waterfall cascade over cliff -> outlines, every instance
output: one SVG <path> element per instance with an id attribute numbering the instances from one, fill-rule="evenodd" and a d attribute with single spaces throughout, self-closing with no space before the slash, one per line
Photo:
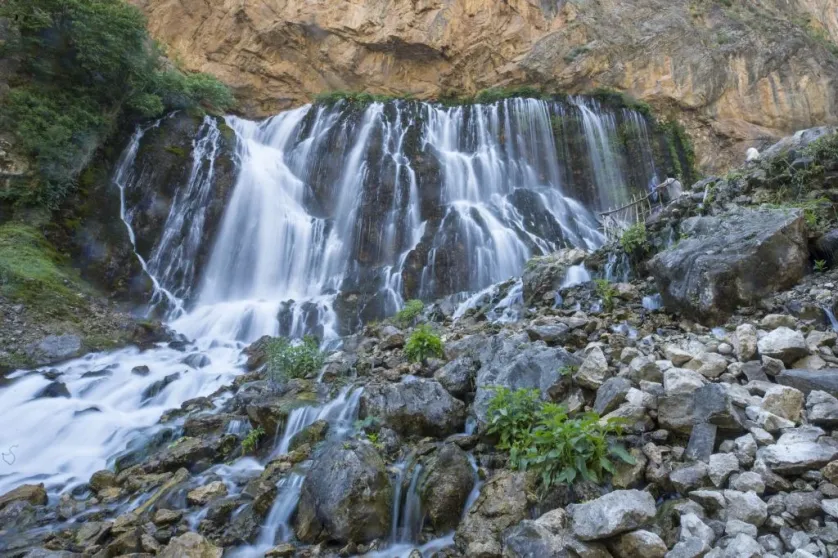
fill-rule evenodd
<path id="1" fill-rule="evenodd" d="M 566 102 L 516 98 L 487 105 L 446 106 L 408 101 L 359 105 L 345 102 L 301 107 L 258 123 L 228 116 L 227 123 L 237 137 L 238 176 L 216 231 L 206 230 L 203 214 L 210 197 L 218 131 L 209 118 L 195 139 L 189 181 L 178 190 L 159 238 L 144 258 L 156 285 L 157 299 L 176 318 L 188 310 L 175 327 L 192 337 L 214 336 L 250 342 L 265 334 L 298 337 L 309 332 L 328 339 L 348 333 L 365 321 L 393 314 L 409 298 L 432 300 L 454 293 L 480 290 L 519 274 L 528 258 L 571 245 L 591 250 L 602 243 L 595 212 L 624 204 L 634 192 L 644 191 L 659 180 L 660 147 L 643 115 L 628 109 L 603 108 L 593 100 L 581 98 Z M 130 168 L 142 134 L 137 132 L 116 177 L 124 190 L 154 188 Z M 199 243 L 212 243 L 206 265 L 199 269 Z"/>

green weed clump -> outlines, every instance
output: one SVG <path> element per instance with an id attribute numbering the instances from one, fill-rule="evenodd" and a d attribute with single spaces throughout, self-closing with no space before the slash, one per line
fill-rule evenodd
<path id="1" fill-rule="evenodd" d="M 431 328 L 427 325 L 423 325 L 416 328 L 407 340 L 405 347 L 405 354 L 410 362 L 422 362 L 429 358 L 444 358 L 444 346 L 439 336 L 435 334 Z"/>
<path id="2" fill-rule="evenodd" d="M 242 441 L 241 445 L 243 454 L 248 455 L 253 453 L 258 447 L 260 441 L 265 434 L 265 430 L 260 426 L 258 428 L 252 429 Z"/>
<path id="3" fill-rule="evenodd" d="M 394 323 L 400 327 L 403 328 L 411 326 L 420 315 L 424 309 L 424 303 L 420 300 L 413 299 L 407 302 L 404 307 L 395 314 L 393 318 Z"/>
<path id="4" fill-rule="evenodd" d="M 625 252 L 631 256 L 637 256 L 648 251 L 648 241 L 646 227 L 644 222 L 639 222 L 630 226 L 624 230 L 620 238 L 620 244 Z"/>
<path id="5" fill-rule="evenodd" d="M 314 374 L 319 371 L 325 358 L 325 354 L 320 351 L 318 342 L 314 337 L 306 336 L 300 341 L 292 341 L 283 337 L 279 337 L 272 340 L 266 345 L 267 359 L 266 373 L 273 382 L 282 383 L 290 379 L 302 379 Z"/>
<path id="6" fill-rule="evenodd" d="M 611 312 L 614 308 L 616 295 L 618 294 L 616 290 L 607 279 L 595 279 L 594 282 L 597 295 L 602 300 L 603 308 L 607 311 Z"/>
<path id="7" fill-rule="evenodd" d="M 509 451 L 511 467 L 520 470 L 533 470 L 539 474 L 542 489 L 546 490 L 558 484 L 571 484 L 579 478 L 594 482 L 602 482 L 605 472 L 615 473 L 614 458 L 630 464 L 634 463 L 633 457 L 620 445 L 610 440 L 610 436 L 621 434 L 622 424 L 618 419 L 603 420 L 595 413 L 586 413 L 571 417 L 562 406 L 540 401 L 536 390 L 497 388 L 488 408 L 489 423 L 488 432 L 497 435 L 499 439 L 497 447 Z"/>

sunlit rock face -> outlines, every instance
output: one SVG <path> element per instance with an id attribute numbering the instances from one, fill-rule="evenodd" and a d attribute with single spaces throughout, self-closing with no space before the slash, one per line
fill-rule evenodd
<path id="1" fill-rule="evenodd" d="M 467 94 L 492 86 L 531 84 L 561 91 L 580 92 L 603 86 L 621 89 L 677 116 L 696 140 L 700 167 L 711 172 L 741 162 L 747 148 L 807 126 L 836 122 L 838 63 L 833 45 L 838 37 L 838 0 L 773 0 L 732 4 L 692 0 L 604 0 L 597 2 L 558 0 L 318 0 L 306 1 L 262 0 L 133 0 L 147 13 L 152 34 L 170 47 L 170 54 L 188 69 L 209 71 L 233 86 L 248 116 L 263 116 L 304 103 L 323 91 L 346 90 L 415 95 L 420 98 Z M 719 147 L 730 155 L 718 157 Z"/>

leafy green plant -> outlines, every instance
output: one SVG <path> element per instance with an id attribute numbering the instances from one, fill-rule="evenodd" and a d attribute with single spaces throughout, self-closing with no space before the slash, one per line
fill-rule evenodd
<path id="1" fill-rule="evenodd" d="M 611 311 L 614 309 L 615 299 L 618 294 L 616 290 L 607 279 L 595 279 L 594 282 L 597 296 L 599 296 L 602 301 L 603 307 L 606 311 Z"/>
<path id="2" fill-rule="evenodd" d="M 816 272 L 824 272 L 827 268 L 827 264 L 826 260 L 816 260 L 814 263 L 814 267 Z"/>
<path id="3" fill-rule="evenodd" d="M 614 458 L 633 464 L 635 460 L 622 446 L 609 440 L 609 436 L 621 434 L 622 426 L 620 420 L 612 419 L 604 421 L 595 413 L 586 413 L 573 417 L 569 416 L 563 406 L 539 401 L 537 390 L 520 390 L 512 391 L 506 388 L 498 388 L 489 404 L 489 433 L 499 435 L 498 448 L 509 450 L 511 466 L 516 469 L 536 471 L 540 476 L 542 488 L 546 490 L 559 483 L 571 484 L 578 478 L 596 482 L 601 481 L 605 472 L 614 473 Z"/>
<path id="4" fill-rule="evenodd" d="M 559 370 L 559 374 L 566 377 L 571 376 L 577 372 L 580 366 L 572 365 L 564 365 Z"/>
<path id="5" fill-rule="evenodd" d="M 316 372 L 322 367 L 325 356 L 320 350 L 317 340 L 313 337 L 307 336 L 300 341 L 293 342 L 283 337 L 273 339 L 266 345 L 267 361 L 267 373 L 273 381 L 280 383 L 292 378 L 304 378 Z"/>
<path id="6" fill-rule="evenodd" d="M 187 74 L 172 67 L 147 34 L 144 17 L 139 9 L 121 0 L 7 0 L 0 4 L 0 16 L 8 25 L 7 39 L 0 47 L 0 55 L 20 62 L 17 74 L 9 80 L 10 90 L 0 105 L 0 125 L 15 135 L 16 143 L 36 163 L 37 183 L 19 182 L 0 193 L 0 198 L 20 204 L 55 208 L 67 194 L 75 188 L 78 175 L 91 159 L 93 154 L 120 125 L 130 125 L 138 120 L 155 117 L 175 109 L 221 112 L 235 104 L 230 90 L 213 77 L 203 74 Z"/>
<path id="7" fill-rule="evenodd" d="M 424 309 L 424 303 L 420 300 L 413 299 L 406 302 L 405 306 L 394 315 L 393 320 L 398 326 L 403 328 L 408 327 L 414 323 Z"/>
<path id="8" fill-rule="evenodd" d="M 648 240 L 645 222 L 639 222 L 630 226 L 624 230 L 620 238 L 620 243 L 624 251 L 630 255 L 638 255 L 648 250 Z"/>
<path id="9" fill-rule="evenodd" d="M 260 425 L 258 428 L 250 430 L 247 435 L 241 442 L 242 451 L 245 455 L 252 454 L 258 447 L 260 441 L 265 434 L 264 430 Z"/>
<path id="10" fill-rule="evenodd" d="M 441 340 L 428 325 L 423 325 L 416 328 L 407 340 L 405 347 L 405 354 L 410 362 L 422 362 L 431 357 L 444 358 L 444 348 Z"/>

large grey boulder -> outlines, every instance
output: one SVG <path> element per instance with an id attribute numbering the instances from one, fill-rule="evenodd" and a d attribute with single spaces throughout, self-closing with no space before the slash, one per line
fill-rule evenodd
<path id="1" fill-rule="evenodd" d="M 365 388 L 360 401 L 360 418 L 377 417 L 384 424 L 403 435 L 409 435 L 443 437 L 455 433 L 463 431 L 466 417 L 465 403 L 453 397 L 438 381 L 412 378 L 404 378 L 400 383 L 371 383 Z"/>
<path id="2" fill-rule="evenodd" d="M 761 355 L 778 359 L 788 366 L 809 354 L 808 348 L 802 333 L 784 326 L 773 330 L 758 341 L 758 347 Z"/>
<path id="3" fill-rule="evenodd" d="M 581 540 L 586 541 L 604 539 L 639 528 L 653 519 L 656 512 L 655 501 L 650 493 L 637 490 L 617 490 L 587 503 L 569 506 L 568 510 L 572 517 L 572 526 L 573 534 Z"/>
<path id="4" fill-rule="evenodd" d="M 479 421 L 486 422 L 488 404 L 494 394 L 493 387 L 504 387 L 514 390 L 522 388 L 539 390 L 543 398 L 548 399 L 561 393 L 563 389 L 563 377 L 560 371 L 564 366 L 579 366 L 582 362 L 561 347 L 548 347 L 543 341 L 531 342 L 527 333 L 512 333 L 504 332 L 490 338 L 474 351 L 481 364 L 477 373 L 474 411 Z"/>
<path id="5" fill-rule="evenodd" d="M 367 542 L 389 533 L 392 502 L 392 489 L 384 462 L 370 443 L 356 441 L 348 442 L 334 441 L 326 446 L 322 454 L 317 456 L 302 485 L 299 507 L 296 522 L 296 535 L 302 541 L 311 543 L 327 540 L 342 542 Z"/>
<path id="6" fill-rule="evenodd" d="M 475 483 L 475 474 L 467 454 L 455 444 L 447 442 L 422 463 L 424 469 L 419 487 L 422 508 L 436 531 L 441 534 L 452 531 L 459 522 L 468 497 Z"/>
<path id="7" fill-rule="evenodd" d="M 658 254 L 648 263 L 667 308 L 677 310 L 686 316 L 703 322 L 716 323 L 724 321 L 738 306 L 751 304 L 770 294 L 793 286 L 805 275 L 808 259 L 807 238 L 803 212 L 796 209 L 736 209 L 719 216 L 689 218 L 682 223 L 682 231 L 691 236 L 673 248 Z"/>
<path id="8" fill-rule="evenodd" d="M 800 441 L 788 443 L 779 443 L 760 448 L 757 453 L 757 459 L 761 459 L 770 470 L 780 475 L 791 475 L 802 474 L 808 470 L 819 469 L 838 457 L 838 444 L 826 442 Z"/>
<path id="9" fill-rule="evenodd" d="M 529 506 L 528 495 L 534 489 L 530 476 L 522 472 L 501 471 L 484 485 L 477 500 L 467 513 L 457 530 L 455 536 L 455 543 L 459 551 L 466 556 L 478 558 L 493 558 L 502 556 L 502 533 L 528 517 Z"/>
<path id="10" fill-rule="evenodd" d="M 807 395 L 812 391 L 823 391 L 835 397 L 838 397 L 838 368 L 815 370 L 797 369 L 783 370 L 780 374 L 775 377 L 780 384 L 797 388 Z"/>

